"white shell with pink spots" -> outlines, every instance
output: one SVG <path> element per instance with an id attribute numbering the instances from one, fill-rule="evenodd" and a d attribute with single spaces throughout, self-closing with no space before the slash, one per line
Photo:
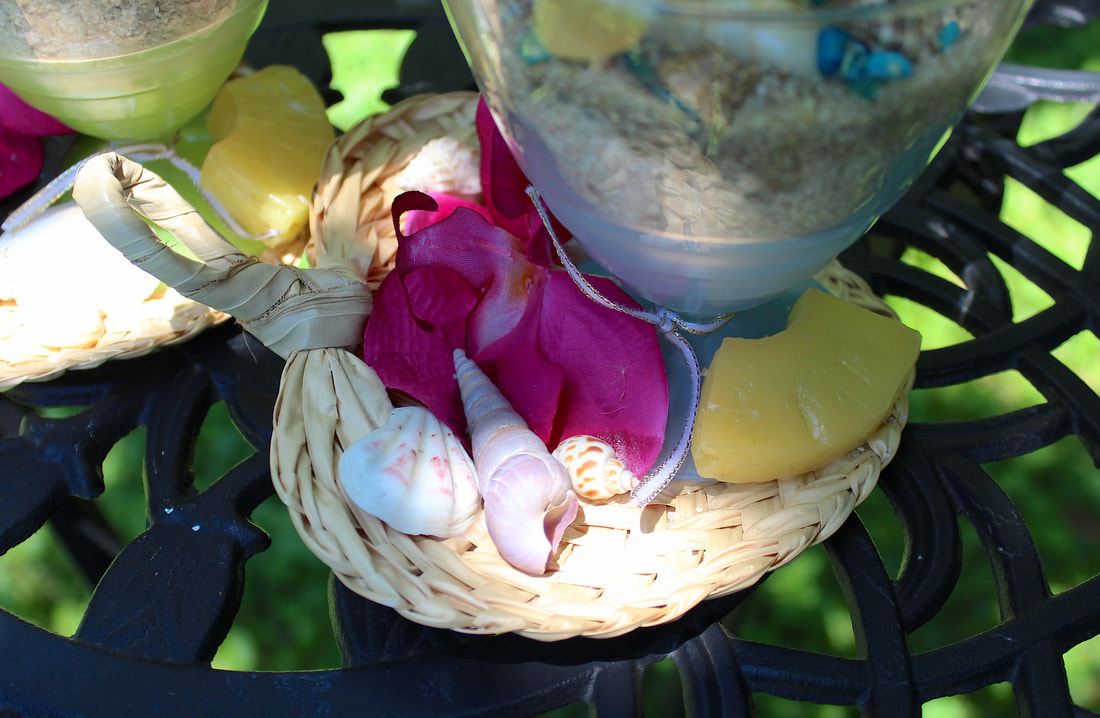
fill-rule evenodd
<path id="1" fill-rule="evenodd" d="M 354 513 L 363 512 L 381 520 L 402 533 L 446 538 L 461 534 L 473 523 L 481 506 L 476 473 L 472 460 L 454 433 L 426 408 L 415 406 L 394 409 L 388 422 L 352 444 L 339 459 L 338 478 Z"/>

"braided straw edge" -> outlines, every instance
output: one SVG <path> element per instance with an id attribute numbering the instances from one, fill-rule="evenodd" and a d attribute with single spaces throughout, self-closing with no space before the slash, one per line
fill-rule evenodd
<path id="1" fill-rule="evenodd" d="M 358 521 L 346 504 L 335 475 L 342 448 L 386 421 L 392 406 L 377 375 L 359 359 L 342 350 L 319 350 L 292 355 L 281 384 L 272 449 L 272 471 L 276 489 L 303 541 L 349 589 L 420 624 L 476 634 L 515 633 L 547 642 L 578 636 L 611 637 L 678 618 L 701 601 L 749 588 L 767 573 L 832 535 L 874 488 L 882 468 L 894 457 L 907 419 L 912 373 L 886 420 L 863 445 L 809 474 L 754 484 L 673 482 L 648 508 L 633 507 L 625 497 L 600 504 L 585 504 L 545 576 L 529 576 L 507 565 L 494 550 L 481 519 L 462 536 L 444 541 L 403 534 L 368 516 Z M 455 117 L 468 117 L 470 93 L 454 93 L 465 97 L 425 96 L 404 101 L 388 113 L 368 119 L 370 131 L 360 127 L 330 170 L 338 174 L 319 184 L 315 203 L 336 202 L 345 168 L 352 167 L 349 181 L 356 193 L 367 197 L 364 177 L 379 185 L 411 157 L 418 142 L 447 133 L 438 129 L 457 126 L 450 116 L 439 122 L 441 108 L 451 107 Z M 893 318 L 895 313 L 860 278 L 833 261 L 815 278 L 828 292 Z M 609 537 L 611 550 L 631 546 L 630 560 L 652 556 L 652 565 L 628 570 L 622 586 L 601 586 L 608 573 L 620 563 L 597 537 Z M 313 250 L 345 258 L 360 250 L 337 247 L 353 235 L 315 232 Z M 392 227 L 381 191 L 365 202 L 385 216 L 349 214 L 374 229 L 376 237 Z M 380 150 L 371 148 L 371 137 L 378 131 L 395 143 Z M 418 117 L 436 128 L 429 130 L 407 124 Z M 371 151 L 384 158 L 382 166 L 370 166 Z M 318 205 L 320 218 L 329 210 Z"/>
<path id="2" fill-rule="evenodd" d="M 0 391 L 5 391 L 26 382 L 44 382 L 58 377 L 70 370 L 95 368 L 112 359 L 134 358 L 148 354 L 159 347 L 188 340 L 208 327 L 226 321 L 230 316 L 184 298 L 172 291 L 143 301 L 133 324 L 125 329 L 105 332 L 95 341 L 82 346 L 46 346 L 39 343 L 30 344 L 17 332 L 0 340 Z M 0 321 L 6 326 L 20 324 L 18 305 L 0 307 Z"/>
<path id="3" fill-rule="evenodd" d="M 184 297 L 173 289 L 163 287 L 124 312 L 124 320 L 108 315 L 103 316 L 105 331 L 94 339 L 80 345 L 58 346 L 29 340 L 24 329 L 27 317 L 23 316 L 18 301 L 0 305 L 0 325 L 5 335 L 0 337 L 0 393 L 26 382 L 45 382 L 56 378 L 71 370 L 92 369 L 114 359 L 129 359 L 146 355 L 161 347 L 187 341 L 209 327 L 220 324 L 230 319 L 230 315 Z M 263 250 L 258 256 L 261 261 L 273 264 L 294 264 L 302 256 L 307 240 L 304 229 L 296 235 Z M 71 301 L 80 302 L 80 296 Z"/>

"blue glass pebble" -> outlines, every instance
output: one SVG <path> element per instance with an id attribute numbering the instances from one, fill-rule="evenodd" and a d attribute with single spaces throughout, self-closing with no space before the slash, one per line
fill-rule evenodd
<path id="1" fill-rule="evenodd" d="M 817 63 L 819 72 L 825 76 L 834 75 L 840 71 L 845 53 L 845 49 L 849 42 L 848 34 L 836 26 L 827 26 L 820 31 L 817 41 Z"/>
<path id="2" fill-rule="evenodd" d="M 866 59 L 864 70 L 866 77 L 882 80 L 890 80 L 910 76 L 913 72 L 912 64 L 906 56 L 898 52 L 890 51 L 876 51 L 869 54 Z"/>
<path id="3" fill-rule="evenodd" d="M 534 32 L 528 32 L 522 39 L 520 43 L 519 50 L 520 55 L 528 65 L 535 65 L 550 59 L 551 55 L 542 44 Z"/>
<path id="4" fill-rule="evenodd" d="M 841 78 L 849 81 L 867 78 L 866 65 L 869 54 L 866 46 L 857 42 L 847 42 L 839 71 Z"/>
<path id="5" fill-rule="evenodd" d="M 843 30 L 835 26 L 827 26 L 819 32 L 817 42 L 817 63 L 819 72 L 824 76 L 840 75 L 853 93 L 866 99 L 875 99 L 885 82 L 913 75 L 912 62 L 900 52 L 884 50 L 872 50 L 866 45 L 852 38 Z"/>
<path id="6" fill-rule="evenodd" d="M 944 27 L 938 35 L 938 39 L 941 51 L 945 50 L 953 44 L 958 38 L 961 31 L 957 22 L 952 21 Z"/>

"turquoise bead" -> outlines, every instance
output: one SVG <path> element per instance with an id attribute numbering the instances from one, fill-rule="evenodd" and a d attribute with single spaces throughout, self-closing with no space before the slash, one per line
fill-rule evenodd
<path id="1" fill-rule="evenodd" d="M 957 22 L 952 21 L 942 29 L 937 38 L 939 42 L 941 51 L 945 50 L 953 44 L 958 38 L 961 31 Z"/>
<path id="2" fill-rule="evenodd" d="M 911 76 L 913 72 L 912 62 L 904 55 L 898 52 L 890 51 L 875 51 L 868 55 L 863 68 L 866 76 L 874 79 L 889 80 Z"/>
<path id="3" fill-rule="evenodd" d="M 820 31 L 817 41 L 817 64 L 819 72 L 823 75 L 828 76 L 835 75 L 840 71 L 844 57 L 846 48 L 850 40 L 846 32 L 835 26 L 827 26 Z"/>

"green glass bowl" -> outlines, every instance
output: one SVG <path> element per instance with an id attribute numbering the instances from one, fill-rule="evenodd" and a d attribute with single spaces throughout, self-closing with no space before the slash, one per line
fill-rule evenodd
<path id="1" fill-rule="evenodd" d="M 0 48 L 0 80 L 29 104 L 53 116 L 79 132 L 110 141 L 147 141 L 168 139 L 190 119 L 204 109 L 239 62 L 248 41 L 258 25 L 267 5 L 267 0 L 241 0 L 230 14 L 197 32 L 146 49 L 112 56 L 74 59 L 47 59 L 19 56 L 11 48 Z"/>

